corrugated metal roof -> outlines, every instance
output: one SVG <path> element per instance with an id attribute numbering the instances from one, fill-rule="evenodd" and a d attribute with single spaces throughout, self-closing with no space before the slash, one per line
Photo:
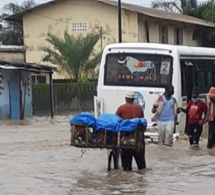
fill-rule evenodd
<path id="1" fill-rule="evenodd" d="M 0 52 L 25 52 L 25 47 L 23 46 L 19 46 L 13 45 L 9 46 L 11 45 L 0 45 Z"/>
<path id="2" fill-rule="evenodd" d="M 21 21 L 23 16 L 28 13 L 30 13 L 35 10 L 43 7 L 48 5 L 58 3 L 58 0 L 53 0 L 45 3 L 41 4 L 40 4 L 36 6 L 22 11 L 17 13 L 4 18 L 2 19 L 5 20 L 20 21 Z"/>
<path id="3" fill-rule="evenodd" d="M 215 24 L 198 18 L 186 15 L 169 12 L 164 11 L 150 8 L 148 8 L 132 4 L 125 3 L 121 3 L 121 7 L 128 10 L 135 12 L 152 17 L 158 18 L 160 19 L 176 21 L 186 23 L 200 25 L 202 26 L 215 27 Z M 101 0 L 97 0 L 100 2 L 115 6 L 118 6 L 118 3 L 115 1 Z"/>
<path id="4" fill-rule="evenodd" d="M 4 61 L 0 61 L 0 69 L 14 69 L 25 70 L 30 72 L 41 73 L 52 73 L 54 72 L 52 71 L 57 69 L 51 66 L 41 65 L 32 64 L 30 63 L 19 63 Z"/>
<path id="5" fill-rule="evenodd" d="M 166 20 L 173 21 L 181 22 L 185 23 L 198 25 L 210 27 L 215 27 L 215 24 L 198 18 L 186 15 L 169 12 L 159 10 L 150 8 L 147 8 L 142 6 L 131 4 L 126 3 L 122 3 L 121 6 L 124 9 L 135 12 L 152 17 Z M 22 20 L 23 15 L 24 15 L 42 7 L 52 4 L 58 3 L 58 0 L 54 0 L 48 2 L 23 11 L 13 15 L 4 18 L 4 20 Z M 117 1 L 103 0 L 96 0 L 99 2 L 114 6 L 116 6 L 117 8 L 118 4 Z"/>

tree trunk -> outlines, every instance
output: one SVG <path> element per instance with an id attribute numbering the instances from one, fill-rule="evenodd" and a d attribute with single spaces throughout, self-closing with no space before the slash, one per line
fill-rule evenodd
<path id="1" fill-rule="evenodd" d="M 82 111 L 81 102 L 81 86 L 80 88 L 81 84 L 79 83 L 78 83 L 78 101 L 79 111 L 81 112 Z"/>
<path id="2" fill-rule="evenodd" d="M 78 87 L 77 86 L 78 89 L 77 94 L 78 92 L 77 96 L 78 102 L 79 111 L 80 113 L 82 109 L 81 104 L 81 85 L 80 87 L 81 84 L 79 82 L 79 71 L 78 70 L 76 71 L 75 69 L 74 74 L 74 79 L 77 83 Z"/>

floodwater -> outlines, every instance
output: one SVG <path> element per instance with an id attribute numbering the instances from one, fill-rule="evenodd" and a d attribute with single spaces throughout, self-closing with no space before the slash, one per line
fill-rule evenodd
<path id="1" fill-rule="evenodd" d="M 37 117 L 22 122 L 0 121 L 0 195 L 89 195 L 122 195 L 130 194 L 139 195 L 177 195 L 181 194 L 192 195 L 214 195 L 215 171 L 215 149 L 210 150 L 206 149 L 206 140 L 201 140 L 201 149 L 197 151 L 190 150 L 186 140 L 182 140 L 175 142 L 173 148 L 166 147 L 162 147 L 152 144 L 147 144 L 146 149 L 147 169 L 142 172 L 138 172 L 134 163 L 134 172 L 125 172 L 121 170 L 107 172 L 107 150 L 88 150 L 82 155 L 83 150 L 69 146 L 70 134 L 68 120 L 71 118 L 67 116 L 57 116 L 52 120 L 48 117 Z"/>

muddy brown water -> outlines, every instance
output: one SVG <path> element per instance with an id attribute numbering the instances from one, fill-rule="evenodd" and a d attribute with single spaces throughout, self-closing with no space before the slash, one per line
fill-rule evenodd
<path id="1" fill-rule="evenodd" d="M 48 117 L 34 117 L 30 120 L 26 120 L 21 122 L 11 121 L 0 121 L 0 195 L 86 195 L 90 194 L 97 195 L 114 195 L 129 194 L 140 195 L 177 195 L 181 194 L 194 195 L 214 195 L 215 171 L 215 149 L 210 150 L 206 149 L 206 140 L 201 140 L 201 149 L 197 151 L 191 151 L 186 140 L 180 140 L 174 143 L 173 148 L 162 147 L 152 144 L 147 144 L 146 149 L 147 169 L 142 172 L 138 172 L 133 162 L 134 171 L 130 172 L 125 172 L 121 170 L 107 172 L 107 150 L 87 150 L 81 158 L 82 150 L 68 145 L 70 136 L 68 120 L 71 116 L 57 116 L 52 120 Z"/>

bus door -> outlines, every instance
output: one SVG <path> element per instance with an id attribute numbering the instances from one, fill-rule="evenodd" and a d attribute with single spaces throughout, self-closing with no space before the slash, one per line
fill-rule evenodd
<path id="1" fill-rule="evenodd" d="M 188 60 L 181 60 L 181 71 L 182 93 L 182 97 L 183 107 L 187 107 L 186 106 L 188 102 L 192 97 L 193 85 L 193 67 L 194 65 L 192 61 Z M 186 114 L 184 119 L 185 121 L 186 122 L 181 124 L 184 124 L 184 133 L 187 134 L 188 134 L 188 130 L 187 126 L 188 120 L 188 115 Z"/>

